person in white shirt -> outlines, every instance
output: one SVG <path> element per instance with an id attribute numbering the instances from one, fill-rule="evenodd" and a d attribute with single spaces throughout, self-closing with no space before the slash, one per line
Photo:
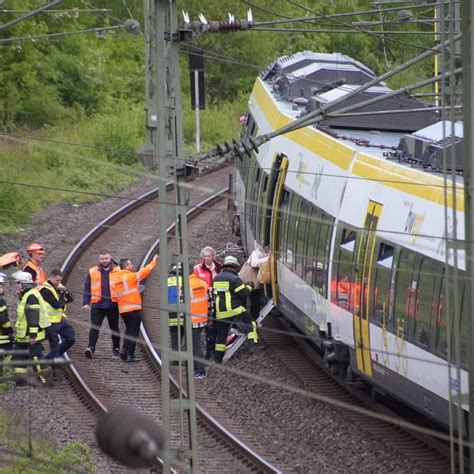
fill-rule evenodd
<path id="1" fill-rule="evenodd" d="M 250 266 L 258 271 L 259 267 L 264 263 L 268 262 L 270 255 L 270 250 L 268 245 L 263 247 L 263 248 L 259 246 L 253 251 L 249 257 L 248 262 Z M 261 304 L 261 299 L 262 293 L 261 284 L 257 281 L 253 290 L 250 295 L 250 312 L 253 319 L 257 320 L 260 312 Z"/>

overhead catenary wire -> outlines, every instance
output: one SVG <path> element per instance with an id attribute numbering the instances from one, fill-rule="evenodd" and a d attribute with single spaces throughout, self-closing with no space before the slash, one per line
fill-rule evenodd
<path id="1" fill-rule="evenodd" d="M 116 25 L 112 26 L 107 26 L 87 29 L 74 31 L 53 33 L 42 34 L 19 37 L 0 38 L 0 44 L 5 44 L 20 41 L 38 40 L 45 39 L 55 39 L 70 36 L 92 33 L 99 33 L 104 31 L 108 31 L 117 30 L 125 27 L 122 25 Z"/>
<path id="2" fill-rule="evenodd" d="M 421 187 L 444 188 L 446 184 L 424 183 L 419 181 L 401 180 L 373 177 L 369 178 L 345 174 L 306 171 L 302 171 L 298 169 L 288 169 L 287 173 L 301 174 L 307 176 L 315 176 L 328 177 L 338 179 L 343 179 L 369 181 L 380 183 Z M 64 141 L 54 139 L 7 133 L 0 132 L 0 138 L 16 140 L 21 143 L 28 143 L 24 140 L 28 140 L 66 145 L 74 147 L 81 147 L 113 152 L 116 153 L 121 151 L 120 149 L 80 143 Z M 138 177 L 144 177 L 154 180 L 163 181 L 155 172 L 151 174 L 144 171 L 131 169 L 125 165 L 121 165 L 80 155 L 69 154 L 60 150 L 53 150 L 59 153 L 75 158 L 85 159 L 103 165 L 110 166 L 120 171 L 128 170 L 126 172 L 134 174 Z M 36 187 L 43 186 L 33 183 L 23 183 L 4 179 L 3 184 L 15 184 Z M 217 164 L 214 158 L 207 158 L 209 159 L 199 160 L 200 163 Z M 62 188 L 50 187 L 45 189 L 76 192 L 73 190 Z M 117 196 L 109 193 L 96 193 L 96 195 L 106 197 L 114 197 Z M 239 168 L 253 168 L 251 164 L 239 163 Z M 269 172 L 276 171 L 276 169 L 269 167 L 261 167 L 262 170 Z M 189 158 L 177 158 L 177 160 L 185 161 L 189 161 Z M 149 155 L 157 158 L 161 158 L 153 153 Z M 79 191 L 85 194 L 93 194 L 86 191 Z M 338 111 L 331 114 L 335 115 L 342 113 Z M 129 151 L 122 150 L 124 153 Z"/>
<path id="3" fill-rule="evenodd" d="M 49 3 L 32 10 L 29 10 L 26 14 L 0 25 L 0 32 L 9 28 L 19 23 L 39 14 L 64 2 L 64 0 L 55 0 Z"/>

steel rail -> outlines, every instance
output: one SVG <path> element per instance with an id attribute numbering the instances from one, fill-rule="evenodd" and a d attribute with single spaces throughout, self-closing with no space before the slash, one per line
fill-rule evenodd
<path id="1" fill-rule="evenodd" d="M 65 281 L 70 274 L 75 264 L 87 247 L 112 225 L 118 221 L 126 215 L 144 205 L 148 202 L 158 197 L 159 187 L 154 189 L 134 199 L 130 202 L 124 205 L 104 219 L 90 230 L 76 245 L 68 255 L 61 267 L 61 272 L 63 270 Z M 80 391 L 85 396 L 88 403 L 97 411 L 101 414 L 105 414 L 109 412 L 107 408 L 82 377 L 69 356 L 66 352 L 63 356 L 70 363 L 65 366 L 66 376 Z M 157 458 L 158 464 L 163 465 L 162 459 Z M 168 190 L 169 183 L 165 186 Z M 172 470 L 173 474 L 178 471 Z"/>
<path id="2" fill-rule="evenodd" d="M 69 276 L 75 264 L 87 248 L 112 225 L 121 219 L 126 215 L 158 197 L 158 188 L 155 188 L 122 206 L 104 219 L 90 230 L 74 247 L 69 253 L 61 267 L 66 281 Z M 259 469 L 264 472 L 277 473 L 281 472 L 234 435 L 200 405 L 196 405 L 197 410 L 200 420 L 213 430 L 218 432 L 225 441 L 234 447 Z M 79 373 L 72 360 L 66 352 L 63 357 L 69 362 L 64 368 L 67 378 L 80 392 L 93 410 L 101 414 L 107 414 L 109 410 Z M 187 215 L 191 219 L 205 211 L 207 207 L 216 203 L 228 192 L 228 187 L 198 204 L 188 211 Z M 141 329 L 141 335 L 147 353 L 153 365 L 159 370 L 161 366 L 161 358 L 153 346 L 142 324 Z M 142 266 L 155 253 L 159 243 L 158 239 L 150 248 L 142 262 Z M 170 376 L 174 392 L 178 393 L 179 387 L 174 377 Z M 174 230 L 175 224 L 168 226 L 168 234 Z M 167 190 L 172 186 L 172 182 L 166 185 Z M 158 459 L 161 465 L 163 460 Z"/>
<path id="3" fill-rule="evenodd" d="M 196 410 L 200 421 L 204 423 L 213 430 L 218 432 L 221 437 L 228 443 L 233 446 L 258 468 L 265 472 L 277 474 L 281 474 L 281 471 L 271 464 L 231 432 L 215 418 L 200 404 L 196 402 Z M 189 220 L 194 218 L 225 197 L 230 188 L 225 188 L 195 206 L 186 213 Z M 151 341 L 146 330 L 143 321 L 140 328 L 140 335 L 143 340 L 145 349 L 152 362 L 159 371 L 161 367 L 161 357 Z M 157 239 L 146 254 L 141 263 L 140 268 L 146 265 L 157 251 L 159 246 L 159 239 Z M 186 397 L 186 391 L 180 388 L 174 376 L 170 375 L 170 379 L 173 390 L 177 395 L 181 389 L 182 394 Z M 168 226 L 167 232 L 169 235 L 175 228 L 175 224 Z"/>

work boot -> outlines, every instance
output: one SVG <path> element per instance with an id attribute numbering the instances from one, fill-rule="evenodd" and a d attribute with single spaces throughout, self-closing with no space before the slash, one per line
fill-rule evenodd
<path id="1" fill-rule="evenodd" d="M 50 367 L 48 367 L 36 373 L 37 377 L 37 378 L 41 384 L 45 386 L 52 387 L 54 386 L 53 375 L 52 371 Z"/>
<path id="2" fill-rule="evenodd" d="M 255 342 L 251 340 L 247 340 L 246 343 L 246 349 L 247 347 L 249 353 L 254 353 L 263 350 L 265 350 L 267 347 L 263 341 L 260 341 L 256 343 Z"/>
<path id="3" fill-rule="evenodd" d="M 112 349 L 113 355 L 113 357 L 119 357 L 120 353 L 120 348 L 113 347 L 115 348 Z"/>
<path id="4" fill-rule="evenodd" d="M 88 359 L 92 359 L 95 351 L 96 350 L 92 347 L 88 347 L 85 351 L 85 355 Z"/>
<path id="5" fill-rule="evenodd" d="M 128 361 L 127 360 L 127 354 L 122 352 L 119 355 L 120 359 L 124 362 Z"/>

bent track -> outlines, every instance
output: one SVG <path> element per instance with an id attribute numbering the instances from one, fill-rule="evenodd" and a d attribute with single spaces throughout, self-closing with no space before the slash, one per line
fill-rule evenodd
<path id="1" fill-rule="evenodd" d="M 97 254 L 105 248 L 115 256 L 131 258 L 137 265 L 155 241 L 156 231 L 158 226 L 156 213 L 157 201 L 157 190 L 154 190 L 119 210 L 93 229 L 76 247 L 70 254 L 63 267 L 66 274 L 66 284 L 78 298 L 68 309 L 69 317 L 75 327 L 78 341 L 71 351 L 72 365 L 67 375 L 79 397 L 96 413 L 103 412 L 115 406 L 126 405 L 134 407 L 159 423 L 161 410 L 159 370 L 149 351 L 145 353 L 144 361 L 129 366 L 112 357 L 110 338 L 106 326 L 102 327 L 100 340 L 93 360 L 86 359 L 83 352 L 87 344 L 87 337 L 89 326 L 89 315 L 81 310 L 81 300 L 84 278 L 89 268 L 97 263 Z M 279 472 L 236 439 L 229 435 L 229 432 L 209 419 L 205 424 L 200 424 L 198 433 L 199 447 L 199 470 L 209 472 L 235 471 L 244 472 Z M 215 187 L 219 181 L 226 183 L 226 169 L 212 173 L 198 180 L 198 185 L 210 188 Z M 194 193 L 193 200 L 197 202 L 212 191 L 208 189 Z"/>

